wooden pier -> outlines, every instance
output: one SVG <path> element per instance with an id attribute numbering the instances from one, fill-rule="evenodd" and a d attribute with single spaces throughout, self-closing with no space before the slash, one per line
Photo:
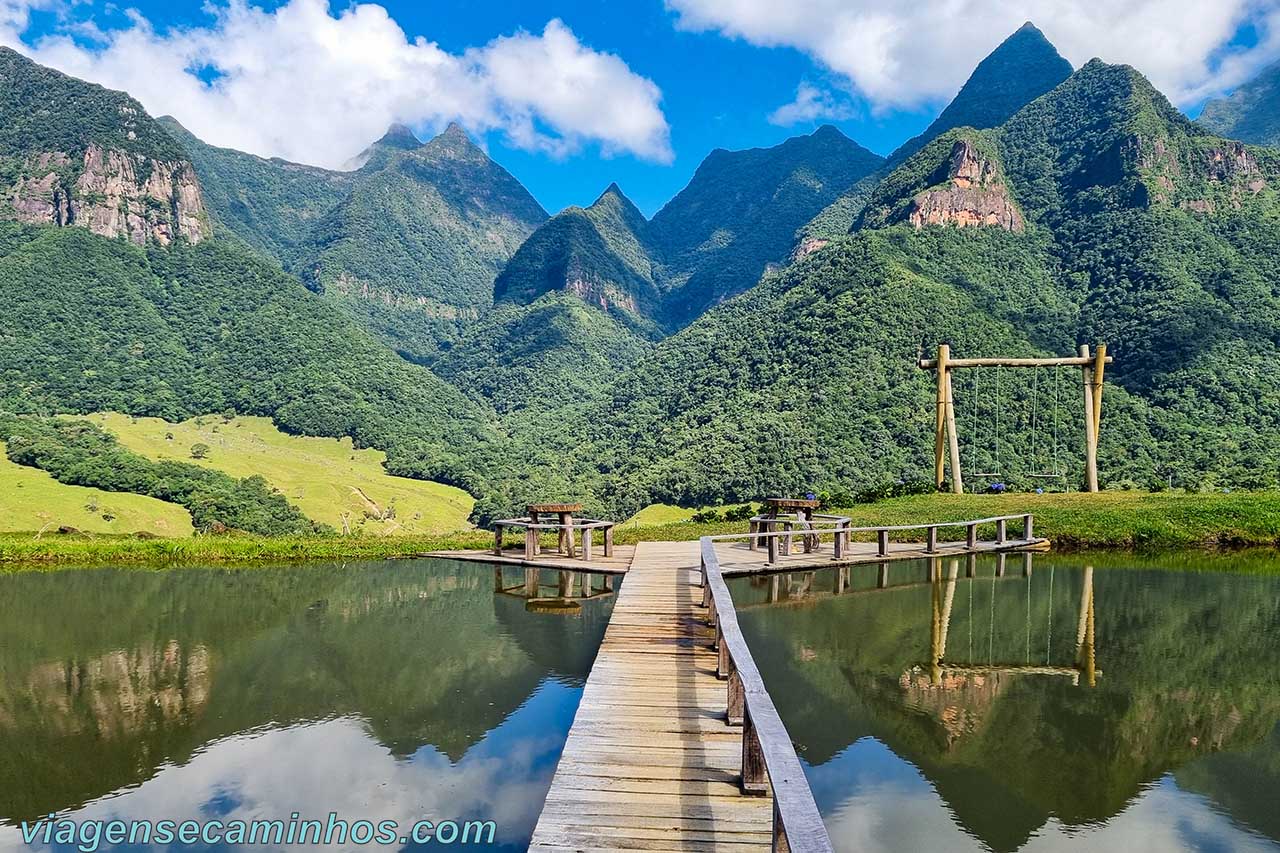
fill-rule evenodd
<path id="1" fill-rule="evenodd" d="M 829 853 L 831 845 L 798 758 L 742 636 L 725 576 L 771 574 L 875 563 L 885 572 L 889 562 L 1045 549 L 1048 541 L 1033 536 L 1031 515 L 1019 515 L 952 523 L 852 529 L 845 519 L 824 526 L 818 523 L 682 542 L 647 542 L 588 561 L 542 552 L 455 552 L 430 555 L 523 567 L 536 587 L 541 568 L 580 573 L 607 572 L 625 575 L 529 848 L 547 851 L 637 850 L 698 851 L 767 849 Z M 948 530 L 963 530 L 963 540 L 947 542 L 940 536 Z M 992 540 L 978 539 L 979 530 L 996 532 Z M 1021 524 L 1015 536 L 1008 523 Z"/>
<path id="2" fill-rule="evenodd" d="M 741 789 L 742 729 L 726 726 L 726 686 L 717 676 L 717 656 L 703 606 L 698 542 L 640 543 L 619 594 L 531 843 L 531 850 L 588 850 L 599 849 L 700 850 L 768 848 L 772 838 L 772 805 L 767 797 L 744 797 Z"/>

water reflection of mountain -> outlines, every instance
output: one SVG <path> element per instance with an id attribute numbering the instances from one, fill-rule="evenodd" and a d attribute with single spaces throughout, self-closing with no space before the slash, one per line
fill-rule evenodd
<path id="1" fill-rule="evenodd" d="M 407 755 L 430 743 L 453 761 L 524 702 L 547 675 L 581 682 L 604 630 L 608 603 L 591 601 L 578 619 L 527 613 L 494 599 L 491 577 L 475 566 L 433 561 L 262 570 L 90 571 L 14 575 L 0 580 L 0 755 L 0 814 L 19 819 L 78 804 L 150 777 L 163 762 L 184 763 L 204 744 L 251 729 L 354 715 L 366 720 L 370 733 L 396 755 Z"/>
<path id="2" fill-rule="evenodd" d="M 875 567 L 851 577 L 847 593 L 830 595 L 840 580 L 831 572 L 791 580 L 791 605 L 745 608 L 741 620 L 781 713 L 808 763 L 822 766 L 861 737 L 875 737 L 918 768 L 940 793 L 962 826 L 995 850 L 1015 850 L 1053 815 L 1070 827 L 1105 820 L 1119 813 L 1145 785 L 1183 767 L 1196 788 L 1260 831 L 1277 838 L 1275 821 L 1250 792 L 1250 784 L 1272 786 L 1277 778 L 1273 729 L 1280 718 L 1280 689 L 1275 662 L 1280 646 L 1280 583 L 1264 578 L 1206 574 L 1115 571 L 1095 574 L 1095 663 L 1102 672 L 1093 688 L 1060 676 L 1009 669 L 958 678 L 944 665 L 941 684 L 930 678 L 929 664 L 937 645 L 939 602 L 949 594 L 946 568 L 937 584 L 929 584 L 925 567 L 901 567 L 892 583 L 916 581 L 899 589 L 876 590 Z M 960 573 L 952 585 L 944 664 L 1074 666 L 1085 573 L 1071 565 L 1039 559 L 1030 579 L 1014 571 L 994 579 L 990 562 L 982 564 L 974 581 Z M 733 592 L 743 602 L 787 598 L 786 580 L 780 592 L 740 583 Z M 1249 760 L 1252 783 L 1224 769 Z"/>

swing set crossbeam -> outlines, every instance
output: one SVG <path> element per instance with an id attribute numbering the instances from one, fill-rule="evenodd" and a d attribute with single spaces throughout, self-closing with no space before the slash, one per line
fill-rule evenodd
<path id="1" fill-rule="evenodd" d="M 1105 366 L 1114 360 L 1106 354 L 1106 343 L 1101 343 L 1091 352 L 1089 345 L 1080 345 L 1077 356 L 1041 358 L 1007 358 L 995 357 L 951 359 L 949 344 L 938 344 L 936 359 L 918 359 L 919 369 L 935 371 L 937 383 L 937 406 L 935 436 L 935 479 L 939 489 L 945 483 L 945 467 L 949 458 L 951 472 L 951 491 L 959 495 L 964 492 L 951 374 L 954 369 L 991 367 L 1040 368 L 1078 367 L 1082 374 L 1085 444 L 1085 489 L 1090 492 L 1098 492 L 1097 459 L 1097 445 L 1101 422 L 1101 407 Z M 1049 479 L 1061 479 L 1066 473 L 1029 474 L 1028 476 Z M 1055 455 L 1056 451 L 1056 389 L 1055 385 Z M 970 476 L 987 477 L 999 475 L 977 473 Z M 997 373 L 997 410 L 999 389 Z M 999 439 L 997 426 L 997 448 Z"/>
<path id="2" fill-rule="evenodd" d="M 1097 358 L 1090 356 L 1072 357 L 1030 358 L 987 358 L 945 359 L 945 365 L 948 369 L 986 367 L 1089 367 L 1095 365 Z M 919 359 L 918 364 L 920 369 L 937 370 L 938 359 L 934 359 Z M 1102 361 L 1107 364 L 1113 363 L 1113 357 L 1104 355 Z M 1101 345 L 1103 349 L 1105 354 L 1105 345 Z"/>

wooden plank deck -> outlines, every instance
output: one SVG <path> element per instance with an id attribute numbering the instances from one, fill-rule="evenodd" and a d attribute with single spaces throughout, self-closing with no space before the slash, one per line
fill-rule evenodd
<path id="1" fill-rule="evenodd" d="M 715 676 L 716 659 L 701 603 L 699 542 L 661 542 L 639 544 L 616 602 L 531 843 L 531 850 L 602 850 L 625 849 L 699 851 L 768 849 L 771 843 L 772 809 L 770 798 L 744 796 L 739 789 L 743 729 L 726 725 L 726 684 Z"/>

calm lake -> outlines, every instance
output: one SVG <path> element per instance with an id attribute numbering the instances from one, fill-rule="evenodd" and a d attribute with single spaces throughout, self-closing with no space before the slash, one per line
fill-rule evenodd
<path id="1" fill-rule="evenodd" d="M 940 562 L 932 573 L 925 563 L 894 563 L 884 573 L 877 566 L 731 581 L 744 631 L 776 705 L 795 742 L 835 847 L 846 851 L 981 850 L 1247 851 L 1280 849 L 1280 577 L 1120 567 L 1126 558 L 1099 558 L 1094 568 L 1083 558 L 1036 555 L 1027 575 L 1023 559 Z"/>
<path id="2" fill-rule="evenodd" d="M 0 575 L 0 850 L 22 846 L 17 823 L 56 813 L 78 819 L 288 819 L 293 811 L 305 818 L 396 819 L 406 828 L 419 818 L 496 820 L 501 850 L 523 850 L 528 842 L 611 610 L 612 594 L 600 594 L 562 612 L 527 609 L 524 597 L 496 592 L 491 568 L 435 559 L 262 569 L 86 570 Z"/>

